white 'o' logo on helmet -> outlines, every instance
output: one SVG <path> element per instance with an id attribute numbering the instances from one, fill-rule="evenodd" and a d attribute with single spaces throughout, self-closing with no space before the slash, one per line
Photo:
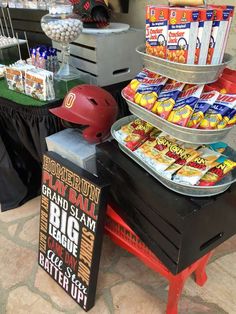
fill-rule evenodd
<path id="1" fill-rule="evenodd" d="M 74 93 L 70 93 L 66 96 L 65 101 L 65 107 L 67 108 L 71 108 L 73 105 L 76 98 L 76 95 Z"/>

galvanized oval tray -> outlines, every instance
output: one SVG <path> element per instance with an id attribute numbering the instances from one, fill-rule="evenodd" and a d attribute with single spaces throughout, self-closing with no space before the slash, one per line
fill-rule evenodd
<path id="1" fill-rule="evenodd" d="M 214 82 L 218 79 L 227 65 L 232 61 L 233 57 L 229 54 L 226 53 L 224 56 L 224 59 L 222 63 L 218 65 L 194 65 L 184 64 L 178 63 L 163 59 L 150 55 L 145 52 L 146 49 L 144 45 L 141 45 L 136 48 L 136 50 L 141 56 L 143 60 L 144 66 L 151 71 L 155 72 L 161 75 L 184 83 L 193 84 L 206 84 Z"/>
<path id="2" fill-rule="evenodd" d="M 127 124 L 135 119 L 136 117 L 132 115 L 132 116 L 125 117 L 119 120 L 114 123 L 111 129 L 111 133 L 113 137 L 118 143 L 120 149 L 156 179 L 165 186 L 171 190 L 180 194 L 193 197 L 210 197 L 222 193 L 228 189 L 236 180 L 236 169 L 229 174 L 222 180 L 214 186 L 208 186 L 204 187 L 200 186 L 193 186 L 177 183 L 171 180 L 164 177 L 156 172 L 151 168 L 144 162 L 130 151 L 116 135 L 116 131 L 120 130 L 122 126 Z M 236 160 L 236 152 L 232 148 L 228 147 L 225 152 L 226 157 L 227 155 L 231 160 Z"/>
<path id="3" fill-rule="evenodd" d="M 195 144 L 209 144 L 217 142 L 223 140 L 232 129 L 233 127 L 222 129 L 212 130 L 194 129 L 180 126 L 172 123 L 164 119 L 150 111 L 144 108 L 129 100 L 125 97 L 122 92 L 122 96 L 126 101 L 128 105 L 130 112 L 140 118 L 150 123 L 155 127 L 160 129 L 160 130 L 164 131 L 177 139 L 190 143 Z"/>

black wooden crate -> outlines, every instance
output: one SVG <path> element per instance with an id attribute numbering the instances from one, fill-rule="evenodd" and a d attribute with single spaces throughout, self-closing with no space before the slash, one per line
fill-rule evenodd
<path id="1" fill-rule="evenodd" d="M 205 198 L 194 198 L 183 196 L 169 190 L 161 184 L 121 151 L 114 141 L 101 144 L 97 147 L 97 159 L 98 171 L 106 174 L 110 176 L 112 182 L 110 196 L 110 200 L 116 208 L 118 213 L 162 262 L 173 274 L 177 274 L 207 253 L 236 233 L 236 185 L 234 185 L 226 192 L 215 197 Z"/>

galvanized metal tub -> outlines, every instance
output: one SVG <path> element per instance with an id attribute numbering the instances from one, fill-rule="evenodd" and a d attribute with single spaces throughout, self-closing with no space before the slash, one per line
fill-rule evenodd
<path id="1" fill-rule="evenodd" d="M 177 183 L 164 177 L 156 172 L 152 169 L 145 163 L 139 158 L 130 151 L 120 140 L 116 135 L 116 131 L 120 130 L 122 126 L 127 124 L 136 118 L 136 117 L 132 115 L 119 120 L 114 123 L 111 129 L 111 133 L 114 139 L 118 142 L 120 149 L 138 164 L 157 180 L 172 191 L 185 195 L 193 197 L 208 197 L 220 194 L 227 190 L 236 180 L 236 169 L 229 174 L 221 181 L 214 186 L 208 187 L 209 186 L 204 187 L 200 186 L 193 186 Z M 236 160 L 236 152 L 232 148 L 228 147 L 225 152 L 226 157 L 227 155 L 231 160 Z"/>
<path id="2" fill-rule="evenodd" d="M 233 57 L 229 54 L 226 53 L 222 63 L 218 65 L 194 65 L 184 64 L 178 63 L 163 59 L 150 55 L 145 52 L 145 45 L 141 45 L 136 48 L 137 52 L 142 56 L 144 67 L 163 76 L 185 83 L 192 84 L 206 84 L 214 82 L 220 77 L 223 71 L 228 64 L 232 61 Z"/>
<path id="3" fill-rule="evenodd" d="M 157 128 L 168 133 L 176 138 L 185 142 L 196 144 L 208 144 L 217 142 L 223 140 L 232 129 L 233 127 L 222 129 L 211 130 L 195 129 L 184 127 L 174 124 L 164 119 L 150 111 L 144 108 L 129 100 L 125 97 L 122 92 L 122 96 L 126 101 L 128 105 L 130 112 L 140 118 L 148 122 Z"/>

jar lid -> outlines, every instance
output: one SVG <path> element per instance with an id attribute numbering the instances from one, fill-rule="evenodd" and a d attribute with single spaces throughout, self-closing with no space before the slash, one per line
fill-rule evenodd
<path id="1" fill-rule="evenodd" d="M 56 1 L 52 1 L 49 6 L 49 13 L 53 15 L 67 14 L 71 14 L 73 10 L 73 7 L 69 1 L 65 0 L 54 0 Z"/>

